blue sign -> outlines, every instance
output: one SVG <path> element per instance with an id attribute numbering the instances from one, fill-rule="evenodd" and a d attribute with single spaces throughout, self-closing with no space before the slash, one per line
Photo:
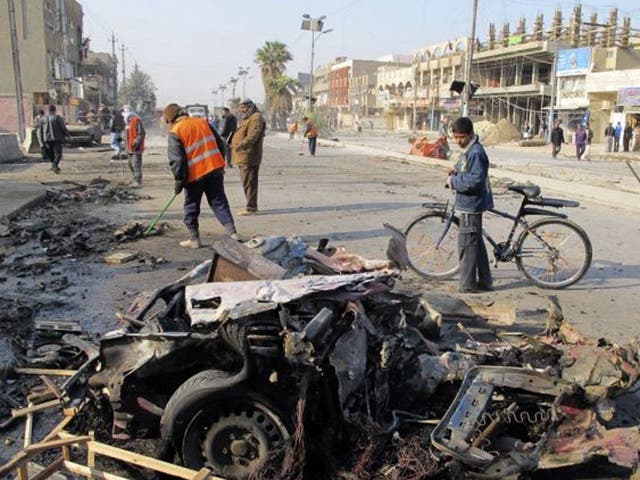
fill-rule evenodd
<path id="1" fill-rule="evenodd" d="M 591 47 L 584 47 L 575 49 L 561 50 L 559 51 L 557 57 L 557 71 L 556 75 L 560 77 L 565 76 L 583 75 L 589 72 L 591 67 Z"/>

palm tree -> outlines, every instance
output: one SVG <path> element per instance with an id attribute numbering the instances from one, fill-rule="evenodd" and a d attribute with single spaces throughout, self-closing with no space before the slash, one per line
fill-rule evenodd
<path id="1" fill-rule="evenodd" d="M 255 59 L 255 63 L 259 65 L 261 72 L 262 80 L 265 91 L 265 109 L 270 111 L 273 94 L 270 88 L 270 81 L 282 75 L 286 68 L 286 63 L 292 60 L 292 56 L 284 43 L 277 41 L 267 41 L 264 45 L 256 51 Z"/>
<path id="2" fill-rule="evenodd" d="M 283 74 L 270 79 L 267 86 L 271 94 L 271 111 L 275 116 L 279 116 L 283 120 L 282 125 L 286 125 L 284 120 L 293 107 L 292 97 L 296 92 L 300 85 L 298 81 Z"/>

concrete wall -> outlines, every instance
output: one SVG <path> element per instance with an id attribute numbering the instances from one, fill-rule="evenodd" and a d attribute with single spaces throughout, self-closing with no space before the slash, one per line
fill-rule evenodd
<path id="1" fill-rule="evenodd" d="M 19 146 L 16 134 L 0 134 L 0 163 L 7 162 L 11 162 L 22 159 L 24 155 L 22 151 Z"/>

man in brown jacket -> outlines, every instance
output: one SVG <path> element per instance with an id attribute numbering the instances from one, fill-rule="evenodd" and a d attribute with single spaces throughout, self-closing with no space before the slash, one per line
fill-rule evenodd
<path id="1" fill-rule="evenodd" d="M 258 177 L 263 151 L 263 142 L 266 126 L 264 118 L 253 102 L 249 99 L 244 99 L 240 104 L 241 119 L 231 141 L 232 155 L 232 163 L 238 167 L 246 199 L 246 208 L 237 213 L 241 215 L 252 215 L 258 212 L 257 204 L 258 200 Z"/>

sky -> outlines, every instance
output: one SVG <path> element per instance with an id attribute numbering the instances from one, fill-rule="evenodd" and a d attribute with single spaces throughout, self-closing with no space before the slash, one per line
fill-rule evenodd
<path id="1" fill-rule="evenodd" d="M 210 106 L 221 104 L 222 96 L 211 92 L 237 74 L 239 67 L 249 67 L 245 94 L 257 102 L 263 101 L 264 93 L 258 68 L 254 61 L 256 51 L 267 41 L 277 40 L 286 44 L 293 57 L 285 73 L 296 79 L 298 72 L 310 72 L 311 33 L 300 29 L 303 13 L 316 18 L 325 15 L 324 29 L 334 29 L 316 40 L 314 67 L 328 63 L 337 56 L 359 59 L 373 59 L 390 54 L 411 55 L 419 48 L 446 41 L 468 36 L 470 32 L 472 0 L 445 1 L 439 0 L 310 0 L 306 1 L 264 0 L 78 0 L 84 10 L 84 36 L 91 37 L 91 50 L 112 52 L 111 33 L 115 34 L 118 57 L 121 62 L 120 46 L 125 46 L 125 67 L 129 72 L 135 62 L 151 77 L 157 89 L 158 107 L 174 101 L 180 104 L 204 103 Z M 576 2 L 544 0 L 478 0 L 477 37 L 486 42 L 489 23 L 494 22 L 498 31 L 507 20 L 514 32 L 520 17 L 525 17 L 529 32 L 538 13 L 544 13 L 545 28 L 549 28 L 555 7 L 562 7 L 564 18 L 568 19 Z M 633 28 L 640 28 L 640 2 L 636 0 L 602 1 L 581 2 L 585 22 L 591 13 L 598 12 L 599 22 L 605 22 L 613 5 L 617 6 L 620 26 L 623 16 L 630 16 Z M 237 82 L 236 96 L 242 96 L 242 82 Z M 224 96 L 228 100 L 230 93 L 229 87 Z"/>

